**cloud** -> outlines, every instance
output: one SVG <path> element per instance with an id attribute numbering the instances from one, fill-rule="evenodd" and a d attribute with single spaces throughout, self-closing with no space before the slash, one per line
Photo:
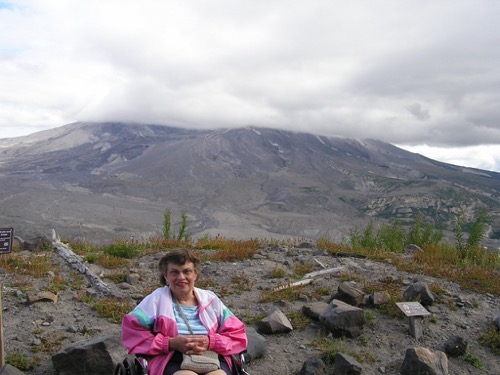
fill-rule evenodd
<path id="1" fill-rule="evenodd" d="M 411 0 L 404 3 L 393 0 L 344 2 L 328 0 L 297 1 L 203 0 L 181 1 L 133 0 L 14 0 L 0 2 L 0 127 L 7 137 L 77 121 L 131 121 L 195 127 L 265 126 L 360 138 L 371 137 L 398 144 L 448 148 L 500 144 L 500 50 L 497 45 L 500 34 L 497 24 L 500 2 L 488 1 L 480 7 L 474 0 Z"/>
<path id="2" fill-rule="evenodd" d="M 428 110 L 418 103 L 415 103 L 408 106 L 407 107 L 408 112 L 410 112 L 417 119 L 421 121 L 425 121 L 430 119 L 430 114 Z"/>
<path id="3" fill-rule="evenodd" d="M 439 160 L 443 162 L 456 165 L 481 169 L 485 170 L 496 171 L 500 171 L 500 155 L 497 145 L 460 147 L 444 148 L 432 147 L 427 145 L 411 146 L 404 146 L 401 147 L 409 151 L 423 155 L 424 155 L 435 160 Z"/>

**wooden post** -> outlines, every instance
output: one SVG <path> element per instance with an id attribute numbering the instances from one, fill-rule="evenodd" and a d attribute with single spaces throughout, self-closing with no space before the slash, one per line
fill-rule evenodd
<path id="1" fill-rule="evenodd" d="M 412 336 L 416 339 L 419 339 L 423 334 L 423 323 L 422 325 L 423 317 L 421 316 L 410 316 L 409 319 L 409 331 Z"/>
<path id="2" fill-rule="evenodd" d="M 0 228 L 0 255 L 7 254 L 12 252 L 12 246 L 14 238 L 14 228 Z M 4 351 L 3 328 L 3 318 L 2 314 L 3 312 L 2 301 L 3 297 L 2 293 L 4 284 L 0 283 L 0 368 L 3 368 L 5 364 Z"/>
<path id="3" fill-rule="evenodd" d="M 3 312 L 2 301 L 3 297 L 2 292 L 3 286 L 0 282 L 0 367 L 1 369 L 5 365 L 4 352 L 3 328 L 3 323 L 2 310 Z"/>

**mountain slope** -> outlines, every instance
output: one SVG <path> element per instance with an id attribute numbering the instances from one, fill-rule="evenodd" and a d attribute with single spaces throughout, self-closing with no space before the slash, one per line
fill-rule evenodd
<path id="1" fill-rule="evenodd" d="M 341 240 L 354 225 L 361 226 L 374 218 L 412 220 L 420 211 L 444 228 L 450 228 L 455 214 L 462 208 L 471 218 L 482 208 L 490 210 L 494 228 L 498 228 L 500 207 L 500 174 L 441 163 L 376 140 L 362 140 L 335 138 L 270 129 L 250 128 L 215 130 L 191 130 L 152 125 L 112 123 L 75 123 L 24 137 L 0 140 L 0 202 L 2 209 L 2 226 L 15 226 L 17 233 L 48 233 L 52 227 L 69 238 L 108 239 L 133 235 L 137 237 L 161 234 L 164 211 L 170 209 L 174 225 L 185 212 L 188 216 L 188 229 L 193 235 L 219 234 L 230 237 L 259 237 L 303 236 L 311 238 L 325 237 Z"/>

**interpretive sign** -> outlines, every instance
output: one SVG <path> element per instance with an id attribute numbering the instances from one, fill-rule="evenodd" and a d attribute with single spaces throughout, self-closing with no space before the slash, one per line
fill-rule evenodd
<path id="1" fill-rule="evenodd" d="M 431 315 L 431 313 L 423 306 L 418 302 L 400 302 L 396 304 L 403 312 L 408 317 L 409 321 L 409 331 L 412 336 L 418 339 L 423 336 L 423 327 L 422 325 L 423 317 Z"/>
<path id="2" fill-rule="evenodd" d="M 0 228 L 0 254 L 6 254 L 11 252 L 12 251 L 12 247 L 14 232 L 13 228 Z"/>
<path id="3" fill-rule="evenodd" d="M 400 302 L 395 304 L 402 310 L 405 315 L 409 317 L 414 316 L 427 316 L 432 314 L 427 310 L 418 302 Z"/>

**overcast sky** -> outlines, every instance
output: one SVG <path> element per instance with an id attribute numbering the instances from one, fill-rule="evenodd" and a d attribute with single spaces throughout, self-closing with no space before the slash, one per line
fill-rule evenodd
<path id="1" fill-rule="evenodd" d="M 500 0 L 363 0 L 177 0 L 0 0 L 0 138 L 20 136 L 78 121 L 128 121 L 200 128 L 239 127 L 251 125 L 309 132 L 325 135 L 380 139 L 445 162 L 500 171 Z"/>

